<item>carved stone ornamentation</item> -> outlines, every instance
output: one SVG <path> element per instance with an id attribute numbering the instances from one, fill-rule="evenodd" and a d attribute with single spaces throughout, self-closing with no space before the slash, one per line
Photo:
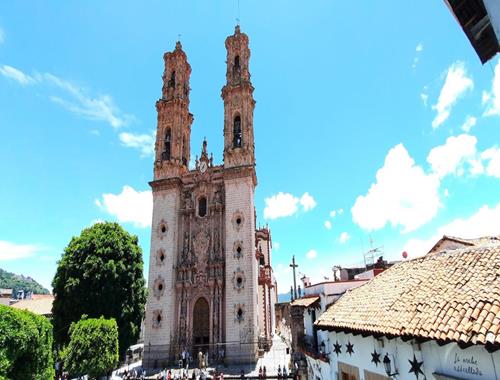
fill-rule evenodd
<path id="1" fill-rule="evenodd" d="M 238 210 L 233 214 L 232 221 L 232 223 L 235 230 L 238 231 L 241 229 L 244 223 L 244 217 L 242 212 Z"/>
<path id="2" fill-rule="evenodd" d="M 161 276 L 158 276 L 153 285 L 153 292 L 158 301 L 162 295 L 163 296 L 165 289 L 165 282 Z"/>
<path id="3" fill-rule="evenodd" d="M 236 271 L 233 272 L 233 279 L 232 277 L 233 288 L 237 290 L 238 294 L 244 287 L 246 280 L 244 272 L 238 267 Z"/>
<path id="4" fill-rule="evenodd" d="M 202 230 L 203 231 L 199 231 L 194 240 L 194 250 L 197 257 L 200 258 L 206 256 L 209 247 L 210 241 L 210 237 L 208 233 L 206 231 Z"/>
<path id="5" fill-rule="evenodd" d="M 162 311 L 161 309 L 157 309 L 153 311 L 152 323 L 152 327 L 156 329 L 161 328 L 162 318 Z"/>
<path id="6" fill-rule="evenodd" d="M 245 315 L 245 305 L 239 303 L 234 305 L 234 310 L 235 322 L 241 323 L 244 321 Z"/>
<path id="7" fill-rule="evenodd" d="M 242 256 L 243 258 L 243 242 L 242 240 L 238 240 L 234 242 L 233 247 L 233 253 L 235 258 L 240 259 Z"/>
<path id="8" fill-rule="evenodd" d="M 168 226 L 165 220 L 164 219 L 160 219 L 162 220 L 158 223 L 157 230 L 157 234 L 160 240 L 164 240 L 163 239 L 167 234 L 168 230 Z"/>
<path id="9" fill-rule="evenodd" d="M 166 254 L 164 249 L 162 248 L 161 248 L 157 250 L 156 255 L 156 265 L 159 266 L 163 266 L 165 262 L 166 258 Z"/>

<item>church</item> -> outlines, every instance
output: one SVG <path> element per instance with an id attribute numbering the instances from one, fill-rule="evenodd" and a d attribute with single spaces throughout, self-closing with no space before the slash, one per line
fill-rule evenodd
<path id="1" fill-rule="evenodd" d="M 194 168 L 190 171 L 189 162 L 191 156 L 190 137 L 193 118 L 189 106 L 191 68 L 180 42 L 176 43 L 174 51 L 165 53 L 162 96 L 156 103 L 157 119 L 154 170 L 154 179 L 150 183 L 153 195 L 153 210 L 147 303 L 145 319 L 143 364 L 145 368 L 159 368 L 177 360 L 184 349 L 195 358 L 200 350 L 206 353 L 209 363 L 252 363 L 271 345 L 274 326 L 274 304 L 278 295 L 271 265 L 271 234 L 268 228 L 256 229 L 256 211 L 254 205 L 254 194 L 257 181 L 255 166 L 253 115 L 255 103 L 249 69 L 250 51 L 248 37 L 237 24 L 234 34 L 226 38 L 227 59 L 226 81 L 221 94 L 224 105 L 224 141 L 223 164 L 216 166 L 204 140 Z"/>

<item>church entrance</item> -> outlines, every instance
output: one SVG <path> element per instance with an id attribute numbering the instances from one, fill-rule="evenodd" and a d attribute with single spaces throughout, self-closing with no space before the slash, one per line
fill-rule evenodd
<path id="1" fill-rule="evenodd" d="M 194 351 L 196 355 L 200 349 L 206 353 L 208 353 L 209 343 L 209 319 L 210 315 L 209 310 L 209 305 L 206 299 L 201 296 L 196 302 L 194 307 L 193 314 L 193 337 Z"/>

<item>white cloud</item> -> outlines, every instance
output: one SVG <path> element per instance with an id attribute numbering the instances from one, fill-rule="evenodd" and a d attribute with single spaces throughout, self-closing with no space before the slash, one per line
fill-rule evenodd
<path id="1" fill-rule="evenodd" d="M 422 101 L 425 107 L 427 107 L 428 99 L 428 87 L 426 86 L 425 85 L 420 95 Z"/>
<path id="2" fill-rule="evenodd" d="M 367 194 L 363 196 L 358 196 L 351 210 L 354 222 L 366 230 L 377 230 L 383 228 L 388 222 L 393 226 L 403 226 L 403 233 L 412 231 L 431 220 L 437 213 L 440 203 L 438 191 L 440 183 L 439 178 L 435 175 L 427 175 L 421 167 L 416 164 L 402 144 L 398 144 L 388 152 L 383 167 L 377 171 L 376 181 L 370 188 Z"/>
<path id="3" fill-rule="evenodd" d="M 342 215 L 344 211 L 342 208 L 338 210 L 338 214 L 341 215 Z"/>
<path id="4" fill-rule="evenodd" d="M 426 254 L 443 235 L 448 235 L 465 238 L 474 238 L 486 236 L 500 235 L 500 225 L 498 222 L 500 219 L 500 203 L 491 208 L 485 204 L 467 219 L 458 218 L 439 228 L 437 233 L 429 239 L 410 239 L 404 246 L 403 251 L 407 251 L 410 257 L 417 257 Z"/>
<path id="5" fill-rule="evenodd" d="M 495 68 L 494 73 L 494 77 L 492 83 L 492 88 L 490 92 L 483 91 L 483 103 L 485 106 L 484 116 L 500 115 L 500 59 Z"/>
<path id="6" fill-rule="evenodd" d="M 0 44 L 4 43 L 5 41 L 5 33 L 3 29 L 1 27 L 0 30 Z"/>
<path id="7" fill-rule="evenodd" d="M 298 209 L 298 205 L 299 199 L 288 193 L 279 192 L 279 193 L 270 197 L 265 199 L 264 218 L 267 219 L 277 219 L 277 218 L 290 216 L 296 213 Z"/>
<path id="8" fill-rule="evenodd" d="M 468 76 L 463 62 L 457 61 L 450 66 L 447 72 L 445 82 L 441 90 L 437 103 L 432 108 L 438 112 L 431 125 L 434 129 L 440 126 L 449 116 L 454 105 L 461 96 L 467 91 L 473 89 L 473 80 Z"/>
<path id="9" fill-rule="evenodd" d="M 316 206 L 316 203 L 313 197 L 307 192 L 303 194 L 300 199 L 300 203 L 305 211 L 308 211 L 312 209 Z"/>
<path id="10" fill-rule="evenodd" d="M 307 192 L 305 193 L 299 198 L 289 193 L 280 192 L 270 197 L 265 198 L 264 219 L 274 219 L 291 216 L 299 211 L 299 205 L 302 206 L 302 210 L 306 212 L 314 208 L 316 205 L 314 198 Z"/>
<path id="11" fill-rule="evenodd" d="M 419 61 L 421 52 L 423 51 L 423 45 L 421 42 L 416 46 L 415 51 L 415 55 L 412 66 L 412 69 L 415 70 Z"/>
<path id="12" fill-rule="evenodd" d="M 466 134 L 462 134 L 457 136 L 452 136 L 447 139 L 445 144 L 432 148 L 427 157 L 427 161 L 431 166 L 433 171 L 440 177 L 450 174 L 463 175 L 464 173 L 464 164 L 467 163 L 470 165 L 478 165 L 478 161 L 476 159 L 477 153 L 476 149 L 477 137 Z M 476 172 L 481 170 L 476 167 L 474 169 Z"/>
<path id="13" fill-rule="evenodd" d="M 95 203 L 99 208 L 116 217 L 119 222 L 130 223 L 137 227 L 144 228 L 151 226 L 152 214 L 152 194 L 150 190 L 142 191 L 137 191 L 129 186 L 125 185 L 123 188 L 121 193 L 117 194 L 108 193 L 102 195 L 102 200 L 96 199 Z"/>
<path id="14" fill-rule="evenodd" d="M 473 126 L 474 127 L 476 125 L 477 121 L 476 117 L 468 115 L 464 123 L 461 127 L 461 128 L 464 132 L 469 133 Z"/>
<path id="15" fill-rule="evenodd" d="M 341 244 L 345 244 L 350 238 L 350 235 L 346 232 L 342 232 L 339 237 L 339 241 Z"/>
<path id="16" fill-rule="evenodd" d="M 309 259 L 315 259 L 317 256 L 317 251 L 313 249 L 309 250 L 306 254 L 306 257 Z"/>
<path id="17" fill-rule="evenodd" d="M 119 138 L 123 146 L 134 148 L 139 150 L 141 154 L 141 157 L 152 156 L 154 155 L 155 141 L 155 134 L 136 134 L 127 132 L 123 132 L 119 134 Z"/>
<path id="18" fill-rule="evenodd" d="M 8 65 L 4 65 L 0 67 L 0 74 L 1 74 L 5 77 L 13 80 L 17 82 L 23 86 L 31 85 L 36 83 L 36 80 L 32 77 L 30 75 L 26 74 L 20 70 Z"/>
<path id="19" fill-rule="evenodd" d="M 325 228 L 329 230 L 332 228 L 332 223 L 328 220 L 327 219 L 324 223 Z"/>
<path id="20" fill-rule="evenodd" d="M 279 242 L 275 242 L 271 245 L 273 245 L 273 249 L 277 251 L 278 250 L 280 249 L 280 244 Z"/>
<path id="21" fill-rule="evenodd" d="M 103 94 L 95 96 L 88 95 L 86 90 L 75 85 L 69 81 L 58 77 L 50 73 L 38 74 L 31 76 L 12 66 L 4 65 L 0 67 L 0 74 L 15 81 L 24 86 L 29 85 L 40 85 L 44 84 L 54 86 L 63 93 L 62 94 L 48 96 L 51 101 L 65 108 L 69 111 L 90 120 L 102 121 L 106 122 L 116 129 L 127 124 L 135 118 L 131 115 L 124 114 L 115 104 L 111 96 L 107 94 Z"/>
<path id="22" fill-rule="evenodd" d="M 448 188 L 445 188 L 444 191 L 444 197 L 448 198 L 449 196 L 449 192 Z"/>
<path id="23" fill-rule="evenodd" d="M 336 215 L 336 210 L 332 210 L 329 214 L 331 218 L 334 218 Z"/>
<path id="24" fill-rule="evenodd" d="M 0 240 L 0 261 L 14 260 L 28 257 L 32 256 L 42 250 L 41 246 L 36 245 L 26 244 L 17 244 L 12 242 Z"/>
<path id="25" fill-rule="evenodd" d="M 134 118 L 130 115 L 127 115 L 121 112 L 119 108 L 114 103 L 114 101 L 110 95 L 104 94 L 93 97 L 89 96 L 84 89 L 78 87 L 69 81 L 60 78 L 50 73 L 46 73 L 41 76 L 47 83 L 54 85 L 65 92 L 70 98 L 62 98 L 58 96 L 50 96 L 50 99 L 55 103 L 60 105 L 69 111 L 90 120 L 102 121 L 106 122 L 114 128 L 119 128 L 129 123 Z"/>
<path id="26" fill-rule="evenodd" d="M 500 178 L 500 148 L 492 147 L 482 152 L 481 157 L 484 160 L 489 162 L 486 165 L 486 174 L 495 177 Z"/>

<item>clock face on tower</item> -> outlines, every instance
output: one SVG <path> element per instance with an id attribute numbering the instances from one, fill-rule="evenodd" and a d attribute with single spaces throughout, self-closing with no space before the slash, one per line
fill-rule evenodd
<path id="1" fill-rule="evenodd" d="M 199 168 L 201 173 L 205 173 L 207 169 L 207 162 L 205 161 L 201 161 L 200 164 Z"/>

